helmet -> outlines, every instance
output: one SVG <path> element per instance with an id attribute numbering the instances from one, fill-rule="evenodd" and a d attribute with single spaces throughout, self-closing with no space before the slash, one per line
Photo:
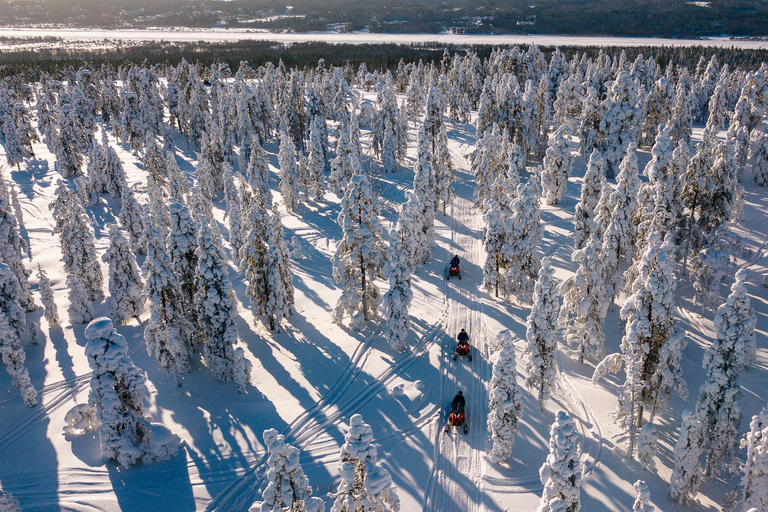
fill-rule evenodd
<path id="1" fill-rule="evenodd" d="M 463 393 L 460 389 L 458 392 L 458 396 L 459 395 L 463 396 Z"/>
<path id="2" fill-rule="evenodd" d="M 462 327 L 461 331 L 462 333 L 466 332 L 464 327 L 463 329 Z"/>

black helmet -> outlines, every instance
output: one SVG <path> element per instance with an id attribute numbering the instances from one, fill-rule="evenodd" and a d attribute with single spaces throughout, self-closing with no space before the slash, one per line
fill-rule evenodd
<path id="1" fill-rule="evenodd" d="M 464 327 L 463 329 L 462 327 L 461 331 L 462 333 L 466 332 Z"/>
<path id="2" fill-rule="evenodd" d="M 463 396 L 463 393 L 460 389 L 458 392 L 458 396 L 459 395 Z"/>

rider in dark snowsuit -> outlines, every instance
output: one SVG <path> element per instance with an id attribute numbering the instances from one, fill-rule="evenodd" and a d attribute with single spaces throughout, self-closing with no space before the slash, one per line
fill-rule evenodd
<path id="1" fill-rule="evenodd" d="M 465 403 L 465 399 L 462 391 L 459 391 L 457 395 L 454 398 L 451 405 L 452 411 L 459 412 L 464 410 Z"/>

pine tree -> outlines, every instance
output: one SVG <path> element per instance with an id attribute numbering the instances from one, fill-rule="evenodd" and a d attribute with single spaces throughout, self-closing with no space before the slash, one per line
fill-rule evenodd
<path id="1" fill-rule="evenodd" d="M 408 310 L 413 296 L 410 280 L 410 262 L 405 247 L 405 233 L 394 229 L 390 234 L 390 244 L 387 250 L 387 260 L 389 283 L 389 289 L 383 297 L 384 307 L 385 337 L 394 351 L 403 352 L 407 349 L 406 339 L 410 325 Z"/>
<path id="2" fill-rule="evenodd" d="M 530 388 L 537 388 L 540 410 L 543 410 L 545 400 L 549 397 L 556 378 L 557 367 L 555 361 L 555 357 L 557 349 L 557 323 L 560 306 L 557 281 L 554 277 L 554 271 L 549 257 L 544 257 L 542 261 L 542 265 L 534 291 L 532 308 L 526 322 L 526 354 L 528 355 L 526 384 Z"/>
<path id="3" fill-rule="evenodd" d="M 71 178 L 81 174 L 81 167 L 83 162 L 83 158 L 79 143 L 79 139 L 74 122 L 74 111 L 70 103 L 63 103 L 58 106 L 54 131 L 53 152 L 56 157 L 55 167 L 56 171 L 60 173 L 63 178 Z M 62 98 L 63 101 L 69 101 Z"/>
<path id="4" fill-rule="evenodd" d="M 78 277 L 74 274 L 69 274 L 66 278 L 66 283 L 69 289 L 68 296 L 70 304 L 68 312 L 71 324 L 84 324 L 89 322 L 94 318 L 93 304 L 88 298 L 87 294 L 83 286 Z"/>
<path id="5" fill-rule="evenodd" d="M 329 179 L 329 186 L 335 194 L 341 196 L 347 188 L 348 183 L 355 171 L 355 168 L 360 166 L 360 160 L 356 157 L 350 134 L 351 128 L 351 123 L 350 116 L 345 116 L 339 128 L 339 132 L 336 149 L 336 157 L 332 160 L 330 165 L 331 169 Z"/>
<path id="6" fill-rule="evenodd" d="M 305 475 L 299 461 L 299 450 L 285 442 L 284 436 L 279 434 L 273 429 L 264 430 L 263 436 L 269 456 L 268 461 L 269 469 L 267 477 L 269 482 L 266 489 L 262 493 L 262 501 L 255 503 L 249 510 L 253 512 L 273 512 L 287 510 L 294 512 L 325 512 L 325 503 L 319 497 L 312 497 L 312 489 L 308 479 Z"/>
<path id="7" fill-rule="evenodd" d="M 581 189 L 581 197 L 580 201 L 576 206 L 574 218 L 574 248 L 578 250 L 584 246 L 589 238 L 590 229 L 597 214 L 596 210 L 600 194 L 603 188 L 604 179 L 604 162 L 598 150 L 594 149 L 590 157 L 584 177 Z"/>
<path id="8" fill-rule="evenodd" d="M 189 184 L 186 177 L 181 171 L 176 161 L 175 155 L 172 151 L 168 151 L 166 155 L 166 173 L 168 177 L 168 182 L 169 196 L 179 202 L 184 201 L 190 190 Z"/>
<path id="9" fill-rule="evenodd" d="M 278 159 L 280 167 L 279 175 L 280 179 L 280 188 L 286 208 L 290 212 L 294 212 L 297 208 L 299 196 L 299 168 L 298 170 L 296 151 L 293 142 L 285 131 L 281 131 L 280 136 L 280 147 L 278 155 Z"/>
<path id="10" fill-rule="evenodd" d="M 606 177 L 611 178 L 615 177 L 615 171 L 624 157 L 629 143 L 636 142 L 642 116 L 639 100 L 638 87 L 631 75 L 625 71 L 618 73 L 600 108 L 604 114 L 599 126 L 601 141 L 602 139 L 601 149 L 606 165 Z"/>
<path id="11" fill-rule="evenodd" d="M 325 189 L 325 183 L 324 172 L 328 165 L 326 150 L 323 145 L 323 137 L 325 126 L 325 120 L 318 115 L 313 118 L 310 129 L 309 146 L 309 152 L 307 157 L 308 175 L 308 181 L 310 185 L 311 195 L 316 202 L 322 200 Z"/>
<path id="12" fill-rule="evenodd" d="M 447 205 L 452 201 L 455 196 L 453 184 L 455 180 L 454 169 L 451 155 L 449 149 L 445 124 L 441 124 L 440 131 L 437 140 L 435 153 L 433 156 L 433 163 L 436 189 L 435 194 L 438 204 L 442 203 L 443 214 L 445 214 Z"/>
<path id="13" fill-rule="evenodd" d="M 263 285 L 262 295 L 259 299 L 260 303 L 260 312 L 267 317 L 270 330 L 279 329 L 280 320 L 291 314 L 292 307 L 294 302 L 292 278 L 289 255 L 284 239 L 284 235 L 279 213 L 274 207 L 269 220 L 269 229 L 267 235 L 267 247 L 264 257 L 264 264 L 262 281 Z"/>
<path id="14" fill-rule="evenodd" d="M 658 442 L 658 431 L 652 422 L 647 422 L 640 430 L 637 441 L 637 450 L 638 460 L 646 470 L 653 470 L 655 467 L 655 462 L 653 458 L 656 454 Z"/>
<path id="15" fill-rule="evenodd" d="M 51 287 L 51 282 L 47 275 L 38 262 L 38 271 L 37 275 L 38 279 L 38 287 L 45 312 L 44 313 L 49 325 L 53 327 L 59 325 L 60 321 L 53 291 Z"/>
<path id="16" fill-rule="evenodd" d="M 228 219 L 229 229 L 229 241 L 232 248 L 232 252 L 233 260 L 238 267 L 240 266 L 239 252 L 244 243 L 244 229 L 242 219 L 242 207 L 240 195 L 231 168 L 227 168 L 224 180 L 224 192 L 227 209 L 226 215 Z"/>
<path id="17" fill-rule="evenodd" d="M 198 263 L 195 274 L 198 287 L 195 296 L 195 303 L 198 315 L 198 321 L 204 337 L 203 356 L 207 364 L 220 382 L 230 382 L 233 378 L 234 352 L 233 346 L 237 343 L 238 334 L 234 319 L 236 313 L 231 282 L 228 275 L 227 259 L 221 244 L 221 237 L 217 230 L 204 216 L 200 221 L 197 251 Z"/>
<path id="18" fill-rule="evenodd" d="M 417 146 L 417 155 L 414 170 L 413 193 L 418 204 L 418 218 L 420 222 L 421 234 L 419 238 L 421 243 L 415 252 L 417 259 L 417 264 L 425 264 L 431 256 L 431 251 L 435 244 L 435 233 L 434 226 L 436 205 L 438 201 L 436 194 L 436 181 L 435 172 L 423 127 L 419 132 Z"/>
<path id="19" fill-rule="evenodd" d="M 18 282 L 9 266 L 4 263 L 0 263 L 0 353 L 5 364 L 7 373 L 12 377 L 12 383 L 20 392 L 26 406 L 31 407 L 37 404 L 37 392 L 32 385 L 27 370 L 24 366 L 26 355 L 21 340 L 26 324 L 26 315 L 20 303 L 21 294 Z"/>
<path id="20" fill-rule="evenodd" d="M 471 171 L 475 177 L 476 187 L 474 194 L 476 208 L 481 208 L 486 200 L 489 196 L 490 190 L 497 176 L 505 171 L 504 167 L 505 163 L 502 160 L 502 143 L 498 125 L 494 124 L 493 129 L 486 131 L 482 138 L 478 138 L 474 152 L 470 155 L 471 167 Z"/>
<path id="21" fill-rule="evenodd" d="M 121 207 L 119 218 L 121 226 L 128 232 L 132 249 L 135 253 L 144 254 L 146 250 L 146 245 L 147 229 L 144 220 L 142 209 L 135 197 L 134 193 L 129 187 L 125 187 L 122 192 Z"/>
<path id="22" fill-rule="evenodd" d="M 537 251 L 537 247 L 543 236 L 543 229 L 541 225 L 539 207 L 539 199 L 533 184 L 529 182 L 518 186 L 515 199 L 512 204 L 512 214 L 506 225 L 508 236 L 507 247 L 505 251 L 509 256 L 509 268 L 507 286 L 508 294 L 513 295 L 521 302 L 529 303 L 532 297 L 534 287 L 541 264 Z"/>
<path id="23" fill-rule="evenodd" d="M 370 444 L 374 436 L 371 428 L 358 413 L 350 417 L 350 426 L 345 438 L 345 442 L 340 451 L 338 467 L 342 480 L 337 491 L 328 495 L 335 499 L 330 512 L 398 512 L 400 508 L 399 498 L 392 486 L 392 478 L 388 471 L 382 467 L 378 461 L 376 448 Z"/>
<path id="24" fill-rule="evenodd" d="M 175 254 L 166 245 L 160 233 L 154 225 L 148 245 L 148 252 L 143 269 L 146 282 L 144 294 L 150 303 L 150 318 L 144 331 L 144 338 L 150 353 L 154 352 L 155 356 L 162 367 L 173 376 L 175 382 L 179 386 L 179 375 L 190 371 L 190 357 L 194 347 L 192 333 L 196 326 L 189 321 L 189 314 L 186 308 L 194 306 L 186 301 L 178 281 L 182 276 L 175 274 L 170 255 Z"/>
<path id="25" fill-rule="evenodd" d="M 128 241 L 113 223 L 109 231 L 110 246 L 102 257 L 102 261 L 109 263 L 109 287 L 110 297 L 108 302 L 112 313 L 119 323 L 140 315 L 144 308 L 144 300 L 142 294 L 143 285 L 140 272 L 133 252 Z"/>
<path id="26" fill-rule="evenodd" d="M 102 317 L 91 321 L 84 331 L 87 342 L 85 350 L 88 361 L 93 372 L 90 384 L 89 405 L 95 409 L 100 423 L 100 438 L 102 453 L 108 459 L 116 459 L 121 466 L 128 467 L 144 459 L 145 461 L 170 459 L 177 453 L 180 441 L 177 436 L 171 435 L 162 446 L 157 446 L 158 440 L 153 440 L 152 435 L 153 426 L 144 418 L 144 376 L 133 363 L 128 353 L 127 341 L 113 328 L 112 322 L 108 318 Z"/>
<path id="27" fill-rule="evenodd" d="M 179 286 L 173 293 L 178 294 L 177 303 L 170 305 L 174 308 L 178 308 L 178 313 L 174 312 L 169 313 L 169 318 L 177 314 L 185 319 L 179 318 L 172 322 L 182 330 L 180 334 L 185 344 L 193 350 L 202 342 L 199 333 L 197 309 L 195 305 L 195 297 L 198 287 L 196 272 L 198 262 L 197 249 L 198 245 L 197 236 L 199 229 L 199 224 L 186 205 L 171 200 L 169 207 L 171 223 L 171 229 L 165 242 L 157 241 L 157 250 L 167 252 L 168 260 L 163 256 L 157 255 L 158 264 L 170 268 L 170 272 L 163 267 L 164 279 L 168 278 L 168 283 L 163 285 L 168 287 Z M 175 280 L 177 285 L 171 285 Z"/>
<path id="28" fill-rule="evenodd" d="M 655 508 L 650 503 L 650 492 L 645 481 L 637 480 L 633 486 L 638 495 L 633 505 L 633 512 L 654 512 Z"/>
<path id="29" fill-rule="evenodd" d="M 697 494 L 701 483 L 701 474 L 699 466 L 702 452 L 701 437 L 701 430 L 696 415 L 687 409 L 683 413 L 679 438 L 674 447 L 674 466 L 673 473 L 670 479 L 670 495 L 678 504 L 682 505 Z"/>
<path id="30" fill-rule="evenodd" d="M 349 314 L 355 322 L 359 321 L 358 315 L 362 315 L 363 320 L 367 321 L 376 314 L 379 298 L 378 288 L 372 281 L 378 277 L 382 277 L 382 270 L 384 265 L 385 249 L 382 237 L 383 229 L 378 217 L 378 204 L 372 193 L 368 178 L 358 172 L 352 178 L 341 202 L 341 209 L 337 221 L 342 231 L 343 235 L 333 260 L 333 273 L 335 280 L 344 288 L 333 314 L 335 322 L 340 322 L 345 313 Z"/>
<path id="31" fill-rule="evenodd" d="M 488 384 L 489 402 L 489 409 L 487 424 L 493 444 L 491 458 L 497 463 L 505 462 L 510 456 L 514 442 L 514 436 L 518 429 L 523 406 L 518 391 L 516 382 L 517 378 L 515 351 L 509 331 L 501 331 L 497 338 L 499 348 L 494 359 L 491 379 Z"/>
<path id="32" fill-rule="evenodd" d="M 483 244 L 487 255 L 483 270 L 483 286 L 489 293 L 493 292 L 496 297 L 507 296 L 507 275 L 510 266 L 511 256 L 508 252 L 509 248 L 509 234 L 506 227 L 507 222 L 512 215 L 511 203 L 515 190 L 511 190 L 512 182 L 503 174 L 497 177 L 493 187 L 490 192 L 491 196 L 485 201 L 485 228 L 483 234 Z"/>
<path id="33" fill-rule="evenodd" d="M 555 420 L 550 430 L 550 438 L 549 442 L 550 452 L 545 463 L 541 467 L 539 471 L 541 481 L 544 487 L 537 512 L 553 512 L 549 505 L 552 500 L 558 498 L 562 500 L 565 505 L 565 512 L 580 512 L 580 491 L 582 475 L 582 469 L 579 446 L 580 436 L 571 417 L 565 411 L 558 411 L 555 416 Z"/>
<path id="34" fill-rule="evenodd" d="M 746 462 L 743 469 L 743 476 L 741 482 L 743 493 L 742 510 L 746 512 L 750 509 L 768 510 L 768 405 L 762 409 L 760 413 L 752 417 L 750 424 L 750 429 L 742 443 L 742 447 L 746 446 L 747 450 Z"/>
<path id="35" fill-rule="evenodd" d="M 571 256 L 571 260 L 579 265 L 575 275 L 565 280 L 559 289 L 563 299 L 559 322 L 564 328 L 564 339 L 579 349 L 579 361 L 583 362 L 584 356 L 588 354 L 599 359 L 603 358 L 605 337 L 602 328 L 608 306 L 608 298 L 605 284 L 606 280 L 605 257 L 597 233 L 592 233 L 583 249 L 574 251 Z"/>
<path id="36" fill-rule="evenodd" d="M 558 129 L 549 136 L 549 141 L 544 160 L 544 168 L 541 178 L 541 185 L 546 203 L 550 205 L 556 205 L 564 198 L 567 187 L 568 180 L 573 164 L 573 159 L 570 149 L 569 137 L 570 131 L 567 125 L 561 125 Z"/>
<path id="37" fill-rule="evenodd" d="M 36 307 L 29 283 L 28 277 L 31 273 L 25 266 L 23 262 L 23 240 L 19 234 L 17 218 L 11 213 L 10 197 L 6 194 L 5 185 L 0 174 L 0 260 L 9 266 L 17 281 L 20 295 L 17 300 L 28 312 L 34 311 Z"/>

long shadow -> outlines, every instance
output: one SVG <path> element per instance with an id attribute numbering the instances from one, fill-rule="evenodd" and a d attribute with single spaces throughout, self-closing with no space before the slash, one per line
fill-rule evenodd
<path id="1" fill-rule="evenodd" d="M 61 370 L 63 378 L 66 380 L 72 380 L 72 386 L 76 385 L 73 380 L 76 376 L 74 369 L 74 363 L 71 356 L 68 351 L 69 346 L 64 336 L 62 328 L 59 326 L 49 328 L 49 335 L 52 345 L 56 352 L 56 359 Z"/>

